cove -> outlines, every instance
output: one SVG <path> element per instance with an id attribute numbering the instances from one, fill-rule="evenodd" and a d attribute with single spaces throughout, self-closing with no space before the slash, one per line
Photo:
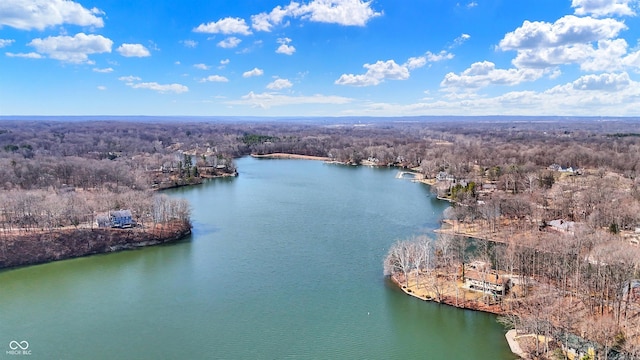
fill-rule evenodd
<path id="1" fill-rule="evenodd" d="M 177 244 L 62 261 L 0 272 L 0 358 L 5 358 L 11 341 L 29 341 L 30 359 L 98 359 L 131 358 L 168 359 L 181 358 L 208 359 L 513 359 L 504 337 L 504 330 L 491 315 L 422 301 L 406 295 L 383 278 L 382 261 L 394 240 L 422 233 L 431 234 L 448 203 L 436 200 L 425 185 L 394 178 L 398 170 L 342 166 L 313 161 L 241 158 L 236 161 L 241 175 L 233 179 L 214 179 L 199 186 L 166 191 L 170 196 L 188 199 L 192 205 L 193 232 L 190 237 Z"/>

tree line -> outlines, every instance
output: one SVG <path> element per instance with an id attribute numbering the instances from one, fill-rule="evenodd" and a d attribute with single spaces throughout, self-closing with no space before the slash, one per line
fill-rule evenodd
<path id="1" fill-rule="evenodd" d="M 447 302 L 452 305 L 461 304 L 464 296 L 458 292 L 446 294 L 444 290 L 459 283 L 464 275 L 464 265 L 476 261 L 492 264 L 492 268 L 517 280 L 517 290 L 508 292 L 504 297 L 493 297 L 487 291 L 481 299 L 487 304 L 499 303 L 501 315 L 500 321 L 524 334 L 531 334 L 562 342 L 566 347 L 577 346 L 570 340 L 576 336 L 589 340 L 595 349 L 597 358 L 605 359 L 613 354 L 625 353 L 628 359 L 640 356 L 639 331 L 640 298 L 636 294 L 638 273 L 640 266 L 640 251 L 621 248 L 613 236 L 595 232 L 582 232 L 575 235 L 558 236 L 554 234 L 547 234 L 547 239 L 539 239 L 537 244 L 524 244 L 515 239 L 505 244 L 493 244 L 487 241 L 440 234 L 434 239 L 422 235 L 396 241 L 390 248 L 383 263 L 385 275 L 392 276 L 408 287 L 410 281 L 434 294 L 434 300 Z M 544 358 L 549 355 L 550 345 L 548 340 L 537 343 L 532 355 Z M 445 296 L 456 298 L 446 300 Z"/>
<path id="2" fill-rule="evenodd" d="M 188 206 L 158 196 L 151 191 L 158 172 L 177 173 L 185 179 L 222 164 L 234 170 L 233 159 L 241 156 L 279 152 L 328 157 L 344 163 L 359 164 L 365 161 L 380 166 L 397 166 L 415 169 L 437 184 L 432 188 L 455 202 L 446 216 L 458 226 L 474 223 L 489 237 L 502 235 L 503 246 L 478 245 L 484 260 L 490 260 L 496 269 L 519 274 L 524 281 L 542 281 L 560 290 L 546 296 L 514 298 L 513 309 L 541 309 L 557 318 L 545 318 L 542 323 L 530 322 L 524 312 L 517 317 L 519 326 L 544 333 L 563 326 L 576 332 L 575 321 L 557 316 L 597 316 L 609 319 L 606 331 L 594 326 L 583 330 L 586 337 L 616 339 L 617 333 L 624 333 L 626 341 L 617 338 L 616 346 L 632 347 L 640 331 L 632 329 L 632 312 L 637 310 L 623 286 L 638 277 L 635 251 L 620 234 L 631 232 L 640 225 L 640 137 L 626 134 L 640 134 L 640 123 L 633 119 L 486 118 L 297 119 L 253 121 L 216 120 L 162 121 L 0 121 L 0 222 L 5 230 L 32 231 L 89 223 L 96 212 L 130 208 L 139 222 L 150 223 L 188 216 Z M 425 272 L 438 282 L 440 271 L 470 260 L 463 242 L 443 238 L 434 242 L 417 241 L 418 245 L 399 246 L 392 262 L 385 263 L 386 271 L 405 272 L 405 279 L 415 272 Z M 583 227 L 571 234 L 551 230 L 549 224 L 556 220 L 580 223 Z M 562 172 L 552 166 L 585 170 L 582 174 Z M 435 181 L 442 172 L 456 181 Z M 557 310 L 575 307 L 576 313 Z M 423 253 L 408 256 L 417 249 Z"/>

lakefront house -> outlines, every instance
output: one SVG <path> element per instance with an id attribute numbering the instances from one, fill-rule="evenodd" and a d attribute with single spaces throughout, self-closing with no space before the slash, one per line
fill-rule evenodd
<path id="1" fill-rule="evenodd" d="M 495 295 L 504 296 L 510 285 L 510 279 L 494 270 L 492 270 L 489 264 L 479 261 L 474 261 L 469 264 L 465 264 L 462 272 L 462 276 L 465 288 L 476 291 L 483 292 Z"/>
<path id="2" fill-rule="evenodd" d="M 132 217 L 132 213 L 129 209 L 123 210 L 111 211 L 106 214 L 101 215 L 96 218 L 96 220 L 98 227 L 125 228 L 130 228 L 134 226 L 135 222 Z"/>

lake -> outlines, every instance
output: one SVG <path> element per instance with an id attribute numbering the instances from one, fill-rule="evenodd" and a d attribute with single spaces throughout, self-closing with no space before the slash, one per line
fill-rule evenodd
<path id="1" fill-rule="evenodd" d="M 398 170 L 343 166 L 315 161 L 238 158 L 239 178 L 215 179 L 199 186 L 166 191 L 170 196 L 188 199 L 192 206 L 193 235 L 179 243 L 111 254 L 69 260 L 0 272 L 0 358 L 59 359 L 452 359 L 514 359 L 503 336 L 505 331 L 493 315 L 454 308 L 409 297 L 384 278 L 382 263 L 388 249 L 395 240 L 426 233 L 431 235 L 448 203 L 434 199 L 426 185 L 395 178 Z M 28 341 L 30 355 L 11 355 L 10 342 Z"/>

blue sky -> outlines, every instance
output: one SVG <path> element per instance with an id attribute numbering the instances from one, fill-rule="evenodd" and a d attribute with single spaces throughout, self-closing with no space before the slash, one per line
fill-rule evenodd
<path id="1" fill-rule="evenodd" d="M 466 0 L 302 0 L 298 1 L 218 0 L 167 1 L 1 0 L 0 5 L 0 115 L 186 115 L 209 116 L 365 116 L 482 115 L 640 116 L 640 29 L 638 0 Z"/>

